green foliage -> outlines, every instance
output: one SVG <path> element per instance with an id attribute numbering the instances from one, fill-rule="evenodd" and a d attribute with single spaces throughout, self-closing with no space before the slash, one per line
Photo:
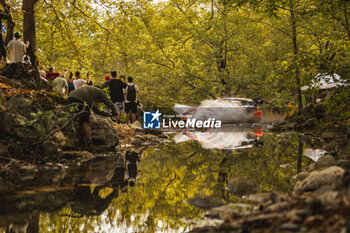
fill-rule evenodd
<path id="1" fill-rule="evenodd" d="M 252 98 L 260 96 L 265 98 L 267 108 L 281 108 L 286 101 L 296 104 L 297 88 L 295 78 L 296 67 L 300 70 L 301 85 L 305 85 L 320 72 L 336 72 L 349 79 L 350 62 L 349 55 L 350 27 L 346 17 L 350 12 L 350 4 L 345 1 L 322 1 L 318 0 L 306 1 L 263 0 L 255 1 L 246 0 L 213 2 L 204 0 L 194 1 L 189 0 L 151 1 L 126 1 L 117 2 L 108 0 L 103 2 L 77 0 L 73 3 L 61 0 L 37 1 L 36 8 L 37 36 L 40 60 L 44 66 L 54 65 L 59 72 L 66 68 L 72 71 L 81 70 L 84 74 L 90 72 L 95 83 L 100 84 L 104 81 L 103 77 L 113 70 L 134 78 L 141 91 L 139 97 L 145 109 L 170 108 L 177 102 L 192 105 L 198 104 L 205 99 L 219 97 L 224 90 L 226 95 Z M 293 55 L 292 30 L 290 22 L 291 3 L 295 12 L 298 55 Z M 11 0 L 18 31 L 22 28 L 21 0 Z"/>

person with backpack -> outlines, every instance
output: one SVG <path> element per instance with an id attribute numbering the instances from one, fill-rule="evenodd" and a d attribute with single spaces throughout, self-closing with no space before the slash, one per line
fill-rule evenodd
<path id="1" fill-rule="evenodd" d="M 123 112 L 124 97 L 124 93 L 123 89 L 126 88 L 126 84 L 122 81 L 123 76 L 120 76 L 118 80 L 117 77 L 117 73 L 116 71 L 112 71 L 111 74 L 112 77 L 110 81 L 108 82 L 110 94 L 110 98 L 111 100 L 117 108 L 119 112 L 118 113 L 117 119 L 118 123 L 120 122 L 121 114 L 121 112 Z"/>
<path id="2" fill-rule="evenodd" d="M 126 119 L 131 125 L 135 120 L 136 122 L 137 104 L 137 93 L 139 92 L 139 88 L 133 83 L 133 79 L 132 77 L 128 77 L 128 82 L 125 88 L 124 87 L 125 101 L 125 107 Z"/>

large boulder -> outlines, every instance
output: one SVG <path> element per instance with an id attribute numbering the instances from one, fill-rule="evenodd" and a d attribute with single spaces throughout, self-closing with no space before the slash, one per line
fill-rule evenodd
<path id="1" fill-rule="evenodd" d="M 94 145 L 105 148 L 106 149 L 114 149 L 118 144 L 118 133 L 114 123 L 111 119 L 107 117 L 103 117 L 92 113 L 92 119 L 90 119 L 91 133 L 92 138 Z"/>
<path id="2" fill-rule="evenodd" d="M 325 168 L 332 166 L 336 164 L 335 158 L 333 156 L 329 155 L 326 155 L 318 159 L 315 165 L 316 169 Z"/>
<path id="3" fill-rule="evenodd" d="M 299 193 L 308 192 L 313 192 L 319 190 L 325 191 L 329 191 L 333 190 L 338 187 L 338 186 L 341 182 L 343 176 L 345 172 L 341 167 L 335 166 L 333 166 L 321 171 L 313 171 L 308 177 L 301 181 L 296 183 L 294 190 Z"/>
<path id="4" fill-rule="evenodd" d="M 23 84 L 26 88 L 35 90 L 48 89 L 49 87 L 46 81 L 40 78 L 40 75 L 37 69 L 29 70 L 29 69 L 26 64 L 20 63 L 10 63 L 12 64 L 7 64 L 0 70 L 0 74 L 9 78 L 9 79 L 13 79 Z"/>
<path id="5" fill-rule="evenodd" d="M 208 209 L 225 205 L 225 202 L 224 202 L 220 199 L 216 197 L 210 196 L 197 196 L 187 200 L 186 202 L 191 205 L 199 208 Z"/>

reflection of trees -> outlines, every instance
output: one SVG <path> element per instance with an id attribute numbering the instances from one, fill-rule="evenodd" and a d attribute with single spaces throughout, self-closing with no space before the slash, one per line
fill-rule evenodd
<path id="1" fill-rule="evenodd" d="M 62 191 L 61 195 L 69 194 L 68 205 L 58 213 L 52 214 L 40 214 L 40 232 L 48 232 L 48 229 L 53 229 L 57 232 L 80 232 L 95 231 L 104 232 L 107 225 L 111 227 L 108 231 L 125 231 L 131 226 L 135 232 L 154 232 L 158 230 L 168 231 L 172 229 L 184 231 L 189 227 L 179 219 L 186 217 L 198 219 L 202 211 L 183 202 L 186 200 L 197 195 L 214 195 L 223 199 L 236 200 L 232 196 L 228 195 L 225 190 L 226 182 L 233 178 L 244 176 L 252 179 L 259 183 L 262 191 L 288 191 L 292 187 L 291 178 L 297 171 L 297 165 L 303 165 L 303 161 L 298 157 L 299 141 L 297 135 L 286 135 L 279 137 L 266 134 L 260 139 L 264 142 L 264 148 L 255 148 L 232 151 L 208 150 L 203 149 L 198 142 L 193 141 L 179 144 L 169 144 L 157 150 L 149 150 L 145 152 L 144 157 L 138 165 L 138 178 L 134 187 L 129 187 L 125 193 L 124 169 L 117 169 L 115 162 L 106 160 L 107 165 L 98 161 L 82 164 L 82 171 L 76 170 L 76 175 L 65 178 L 64 183 L 75 183 L 73 191 Z M 90 187 L 91 180 L 103 182 L 101 184 Z M 292 168 L 281 168 L 280 164 L 290 163 Z M 135 167 L 131 164 L 126 166 L 131 169 Z M 133 178 L 137 171 L 132 171 Z M 102 169 L 107 167 L 106 172 Z"/>
<path id="2" fill-rule="evenodd" d="M 118 229 L 125 229 L 132 226 L 134 232 L 154 232 L 158 230 L 166 231 L 170 229 L 177 229 L 181 232 L 189 227 L 179 219 L 186 217 L 198 219 L 202 211 L 183 202 L 185 200 L 199 194 L 204 195 L 214 195 L 227 200 L 227 198 L 234 200 L 226 193 L 225 188 L 227 181 L 231 178 L 243 176 L 250 178 L 259 183 L 262 191 L 278 190 L 283 191 L 291 190 L 291 176 L 295 175 L 297 169 L 298 153 L 298 137 L 294 135 L 287 135 L 279 137 L 267 134 L 262 137 L 264 148 L 253 148 L 246 150 L 233 151 L 207 150 L 203 149 L 198 142 L 193 141 L 174 145 L 170 144 L 158 150 L 148 150 L 139 164 L 138 169 L 139 176 L 135 187 L 129 188 L 127 193 L 121 193 L 113 200 L 105 213 L 106 217 L 87 217 L 75 219 L 56 216 L 57 226 L 63 227 L 64 223 L 75 224 L 74 229 L 95 229 L 109 223 L 116 223 Z M 288 169 L 281 168 L 280 164 L 290 163 L 292 167 Z"/>

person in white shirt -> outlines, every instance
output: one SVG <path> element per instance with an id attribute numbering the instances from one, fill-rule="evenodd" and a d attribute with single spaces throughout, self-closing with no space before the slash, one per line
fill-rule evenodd
<path id="1" fill-rule="evenodd" d="M 74 88 L 75 90 L 85 85 L 86 83 L 86 81 L 82 79 L 81 78 L 81 74 L 78 70 L 75 74 L 76 78 L 73 82 Z"/>
<path id="2" fill-rule="evenodd" d="M 128 77 L 128 82 L 126 86 L 123 90 L 125 97 L 125 113 L 127 114 L 126 117 L 127 122 L 131 123 L 131 124 L 136 121 L 137 105 L 137 93 L 139 92 L 139 88 L 133 83 L 133 79 L 132 77 Z M 131 119 L 130 117 L 131 114 Z"/>
<path id="3" fill-rule="evenodd" d="M 29 46 L 29 42 L 26 42 L 26 44 L 20 40 L 21 36 L 22 35 L 18 32 L 16 32 L 14 36 L 15 38 L 8 43 L 7 47 L 10 51 L 10 62 L 13 63 L 23 62 L 24 61 L 23 59 L 26 52 L 26 48 Z"/>

